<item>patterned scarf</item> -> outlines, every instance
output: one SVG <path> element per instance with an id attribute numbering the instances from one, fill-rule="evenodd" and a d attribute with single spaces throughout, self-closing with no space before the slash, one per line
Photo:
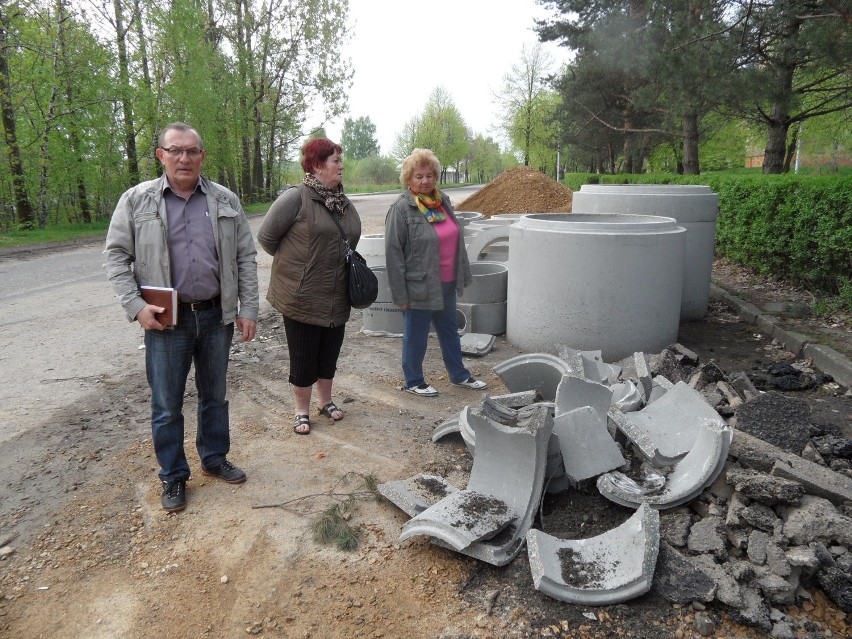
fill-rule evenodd
<path id="1" fill-rule="evenodd" d="M 315 190 L 324 199 L 326 207 L 331 211 L 339 216 L 342 216 L 345 204 L 345 198 L 342 185 L 332 188 L 327 187 L 312 174 L 306 174 L 303 180 L 305 185 Z"/>
<path id="2" fill-rule="evenodd" d="M 436 188 L 431 195 L 411 192 L 419 209 L 429 223 L 443 222 L 446 218 L 446 210 L 443 206 L 441 196 L 439 191 Z"/>

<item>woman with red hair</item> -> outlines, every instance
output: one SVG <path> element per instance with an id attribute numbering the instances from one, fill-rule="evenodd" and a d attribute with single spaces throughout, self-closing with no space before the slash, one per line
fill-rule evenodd
<path id="1" fill-rule="evenodd" d="M 342 419 L 345 413 L 332 401 L 332 384 L 351 308 L 347 299 L 347 271 L 344 245 L 339 229 L 332 216 L 341 224 L 353 249 L 357 246 L 361 232 L 361 221 L 355 207 L 344 194 L 342 186 L 343 166 L 341 146 L 325 138 L 314 138 L 302 146 L 302 165 L 305 175 L 302 183 L 283 192 L 270 207 L 258 232 L 257 239 L 262 248 L 274 257 L 267 299 L 274 308 L 282 313 L 290 360 L 289 383 L 293 386 L 295 399 L 294 433 L 308 435 L 311 430 L 310 412 L 312 388 L 316 384 L 318 412 L 335 421 Z"/>

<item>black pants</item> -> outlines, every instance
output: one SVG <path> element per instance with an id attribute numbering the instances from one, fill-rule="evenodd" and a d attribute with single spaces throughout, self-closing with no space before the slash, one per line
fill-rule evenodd
<path id="1" fill-rule="evenodd" d="M 333 379 L 345 332 L 345 325 L 329 327 L 307 324 L 285 317 L 283 319 L 288 346 L 290 362 L 290 372 L 288 381 L 296 387 L 310 387 L 319 379 Z"/>

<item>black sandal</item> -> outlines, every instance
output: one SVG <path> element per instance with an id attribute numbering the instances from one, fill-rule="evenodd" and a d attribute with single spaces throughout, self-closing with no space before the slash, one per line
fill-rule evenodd
<path id="1" fill-rule="evenodd" d="M 311 423 L 308 415 L 296 415 L 294 422 L 294 432 L 299 435 L 306 435 L 310 434 L 311 430 Z M 298 430 L 301 428 L 305 428 L 303 427 L 307 426 L 307 430 Z"/>
<path id="2" fill-rule="evenodd" d="M 319 413 L 335 421 L 343 420 L 344 411 L 337 406 L 334 402 L 330 402 L 319 408 Z M 336 419 L 332 416 L 334 412 L 339 412 L 341 415 L 341 417 Z"/>

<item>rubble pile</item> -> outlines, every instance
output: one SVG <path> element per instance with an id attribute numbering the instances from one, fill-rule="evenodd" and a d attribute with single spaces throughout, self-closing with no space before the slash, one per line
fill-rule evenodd
<path id="1" fill-rule="evenodd" d="M 503 171 L 491 182 L 456 206 L 454 210 L 481 212 L 486 219 L 497 214 L 571 212 L 573 191 L 568 187 L 528 166 L 516 166 Z"/>
<path id="2" fill-rule="evenodd" d="M 784 611 L 787 606 L 807 604 L 812 589 L 819 588 L 846 614 L 852 609 L 852 441 L 811 423 L 807 404 L 773 391 L 760 392 L 746 373 L 727 375 L 713 363 L 700 363 L 694 353 L 677 344 L 649 357 L 640 352 L 616 364 L 603 363 L 599 351 L 561 350 L 559 356 L 542 353 L 515 357 L 494 367 L 510 394 L 486 397 L 480 408 L 467 407 L 455 418 L 438 426 L 433 441 L 458 431 L 474 459 L 468 486 L 460 490 L 439 477 L 422 475 L 381 485 L 379 491 L 413 518 L 404 525 L 402 538 L 427 534 L 435 543 L 497 566 L 507 565 L 526 544 L 535 588 L 554 598 L 573 603 L 600 605 L 626 601 L 652 590 L 674 604 L 722 605 L 732 619 L 780 637 L 795 637 L 796 621 Z M 601 520 L 623 522 L 596 536 L 583 535 L 571 526 L 555 531 L 559 517 L 538 511 L 544 495 L 590 494 L 597 488 Z M 465 504 L 488 504 L 472 512 Z M 842 612 L 836 622 L 846 629 Z"/>

